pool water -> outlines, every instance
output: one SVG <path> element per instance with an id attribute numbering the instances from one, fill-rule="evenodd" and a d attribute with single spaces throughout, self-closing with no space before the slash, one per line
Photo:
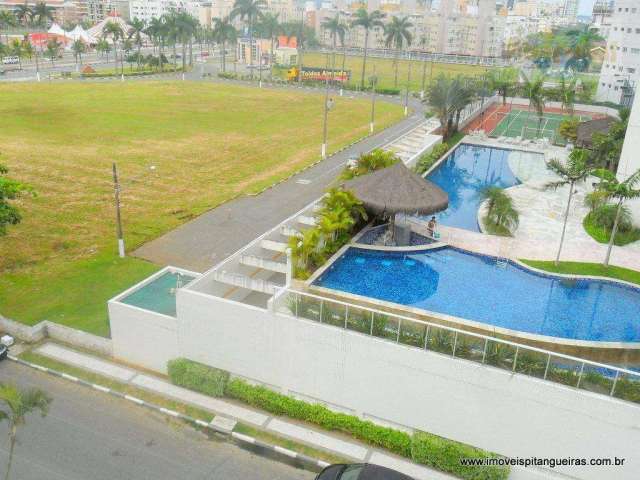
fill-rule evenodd
<path id="1" fill-rule="evenodd" d="M 427 178 L 442 188 L 449 196 L 449 208 L 437 215 L 438 221 L 444 225 L 479 232 L 477 217 L 481 198 L 480 193 L 484 188 L 492 186 L 507 188 L 520 183 L 509 166 L 509 161 L 520 163 L 542 159 L 543 154 L 465 144 L 460 144 Z"/>
<path id="2" fill-rule="evenodd" d="M 123 303 L 159 313 L 175 317 L 176 313 L 175 290 L 185 285 L 195 278 L 192 276 L 171 272 L 167 272 L 120 300 Z"/>
<path id="3" fill-rule="evenodd" d="M 480 322 L 490 325 L 535 334 L 580 340 L 619 342 L 640 342 L 640 289 L 613 282 L 583 279 L 575 280 L 540 274 L 512 264 L 502 268 L 496 265 L 495 258 L 474 254 L 450 247 L 412 252 L 384 252 L 351 247 L 313 284 L 320 286 Z"/>

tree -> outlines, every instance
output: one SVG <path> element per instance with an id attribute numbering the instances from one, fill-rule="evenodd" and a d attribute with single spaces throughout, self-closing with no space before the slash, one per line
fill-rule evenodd
<path id="1" fill-rule="evenodd" d="M 384 26 L 385 38 L 385 44 L 387 48 L 395 48 L 396 52 L 394 60 L 395 71 L 394 86 L 397 87 L 398 83 L 398 68 L 399 56 L 404 46 L 410 46 L 412 41 L 412 35 L 409 29 L 414 25 L 409 21 L 408 17 L 399 18 L 394 16 L 389 23 Z"/>
<path id="2" fill-rule="evenodd" d="M 278 19 L 279 14 L 274 14 L 270 12 L 266 12 L 260 20 L 260 28 L 263 35 L 270 39 L 270 55 L 269 59 L 270 73 L 270 78 L 273 78 L 274 50 L 274 45 L 277 35 L 283 31 Z"/>
<path id="3" fill-rule="evenodd" d="M 497 68 L 490 71 L 488 75 L 488 79 L 491 90 L 496 91 L 502 96 L 503 101 L 503 105 L 506 105 L 506 99 L 515 88 L 517 84 L 519 75 L 519 71 L 512 67 L 506 67 L 504 68 Z"/>
<path id="4" fill-rule="evenodd" d="M 283 31 L 288 39 L 296 38 L 298 50 L 298 83 L 302 83 L 302 77 L 301 73 L 303 65 L 303 55 L 305 47 L 313 45 L 317 43 L 314 36 L 314 30 L 308 27 L 301 21 L 296 21 L 292 22 L 287 22 L 283 24 Z"/>
<path id="5" fill-rule="evenodd" d="M 45 2 L 40 2 L 35 5 L 32 11 L 31 17 L 35 22 L 39 26 L 43 27 L 47 26 L 48 23 L 53 21 L 54 10 L 53 7 L 47 6 Z"/>
<path id="6" fill-rule="evenodd" d="M 226 46 L 227 42 L 235 42 L 237 36 L 237 32 L 234 26 L 232 25 L 229 16 L 222 19 L 216 17 L 213 21 L 213 36 L 216 42 L 220 44 L 222 52 L 221 55 L 222 69 L 223 73 L 226 72 L 226 55 L 227 57 Z"/>
<path id="7" fill-rule="evenodd" d="M 560 80 L 559 89 L 561 104 L 562 111 L 567 111 L 571 115 L 573 115 L 576 95 L 576 82 L 575 78 L 571 79 L 567 82 L 564 73 Z"/>
<path id="8" fill-rule="evenodd" d="M 253 78 L 253 56 L 252 52 L 253 48 L 253 30 L 254 22 L 262 17 L 262 8 L 266 8 L 267 4 L 265 0 L 235 0 L 234 6 L 230 14 L 230 19 L 238 18 L 242 21 L 245 20 L 247 24 L 249 39 L 249 65 L 251 78 Z"/>
<path id="9" fill-rule="evenodd" d="M 574 188 L 577 183 L 585 181 L 587 177 L 591 174 L 592 169 L 589 165 L 589 151 L 582 149 L 574 149 L 570 154 L 566 164 L 557 159 L 551 159 L 547 164 L 548 169 L 560 177 L 560 181 L 550 182 L 545 185 L 545 188 L 555 190 L 562 186 L 569 185 L 569 194 L 564 218 L 563 227 L 558 250 L 555 261 L 555 265 L 558 266 L 565 236 L 572 197 L 574 193 Z"/>
<path id="10" fill-rule="evenodd" d="M 129 22 L 129 26 L 131 27 L 128 38 L 133 41 L 134 44 L 137 48 L 137 63 L 138 71 L 140 67 L 141 49 L 143 42 L 142 36 L 146 29 L 146 22 L 135 17 L 133 20 Z"/>
<path id="11" fill-rule="evenodd" d="M 582 71 L 587 70 L 592 60 L 592 51 L 595 43 L 604 40 L 601 36 L 587 25 L 583 29 L 570 31 L 566 34 L 569 39 L 569 50 L 573 56 L 567 61 L 567 66 L 573 67 L 577 70 Z"/>
<path id="12" fill-rule="evenodd" d="M 176 39 L 181 41 L 182 47 L 182 71 L 186 72 L 186 48 L 188 42 L 189 44 L 189 48 L 191 53 L 191 48 L 193 36 L 197 28 L 197 20 L 192 16 L 186 12 L 179 12 L 175 14 L 175 21 L 174 26 Z"/>
<path id="13" fill-rule="evenodd" d="M 107 64 L 109 60 L 109 53 L 111 49 L 111 48 L 107 40 L 103 38 L 103 39 L 99 40 L 97 44 L 96 45 L 96 49 L 101 55 L 106 54 L 107 60 Z"/>
<path id="14" fill-rule="evenodd" d="M 640 198 L 640 170 L 636 171 L 623 181 L 619 181 L 613 173 L 608 170 L 601 169 L 594 172 L 601 178 L 601 182 L 597 185 L 597 190 L 604 192 L 606 199 L 616 201 L 616 214 L 608 244 L 606 256 L 603 264 L 608 267 L 610 258 L 616 234 L 617 234 L 624 203 L 629 200 Z"/>
<path id="15" fill-rule="evenodd" d="M 527 121 L 532 107 L 534 108 L 538 117 L 538 136 L 544 114 L 545 105 L 544 76 L 536 74 L 531 78 L 527 77 L 523 72 L 524 84 L 524 88 L 526 95 L 529 100 L 529 105 L 527 115 Z M 528 122 L 525 121 L 525 129 Z M 523 136 L 526 136 L 526 132 L 523 132 Z"/>
<path id="16" fill-rule="evenodd" d="M 17 57 L 19 62 L 19 67 L 21 71 L 22 68 L 22 59 L 25 55 L 24 46 L 23 42 L 15 38 L 11 44 L 9 49 L 10 54 Z"/>
<path id="17" fill-rule="evenodd" d="M 502 188 L 496 187 L 487 187 L 481 191 L 481 199 L 486 202 L 486 210 L 485 223 L 489 223 L 497 227 L 497 231 L 505 231 L 511 233 L 513 228 L 517 227 L 519 220 L 519 214 L 513 205 L 513 200 Z"/>
<path id="18" fill-rule="evenodd" d="M 76 64 L 76 69 L 78 69 L 78 65 L 82 65 L 82 54 L 86 52 L 86 48 L 85 43 L 80 39 L 76 39 L 72 44 L 71 49 L 74 55 L 75 60 Z"/>
<path id="19" fill-rule="evenodd" d="M 356 164 L 347 166 L 340 175 L 340 180 L 346 180 L 378 170 L 388 167 L 400 161 L 400 158 L 393 152 L 380 149 L 375 149 L 370 152 L 361 154 L 358 158 Z"/>
<path id="20" fill-rule="evenodd" d="M 105 37 L 111 37 L 114 52 L 115 64 L 115 70 L 117 74 L 117 44 L 118 40 L 124 39 L 124 33 L 120 25 L 114 22 L 109 21 L 105 24 L 103 28 L 103 33 Z M 124 74 L 124 70 L 122 65 L 122 75 Z"/>
<path id="21" fill-rule="evenodd" d="M 361 8 L 356 11 L 354 20 L 352 22 L 351 27 L 362 27 L 365 31 L 363 59 L 361 78 L 361 88 L 365 89 L 365 76 L 367 55 L 369 34 L 371 30 L 377 27 L 379 28 L 383 28 L 384 24 L 382 20 L 384 18 L 384 14 L 380 10 L 375 10 L 370 13 L 364 8 Z"/>
<path id="22" fill-rule="evenodd" d="M 6 176 L 8 170 L 4 165 L 0 164 L 0 236 L 6 235 L 6 226 L 19 224 L 22 218 L 16 207 L 10 204 L 10 202 L 25 194 L 30 194 L 35 195 L 33 189 L 28 185 L 11 179 Z"/>
<path id="23" fill-rule="evenodd" d="M 330 37 L 332 41 L 332 68 L 335 69 L 336 59 L 336 51 L 337 41 L 339 37 L 341 42 L 344 45 L 344 38 L 346 31 L 345 25 L 341 22 L 338 13 L 335 17 L 331 18 L 325 19 L 322 24 L 322 28 L 330 33 Z"/>
<path id="24" fill-rule="evenodd" d="M 33 11 L 31 7 L 26 2 L 22 5 L 18 5 L 15 11 L 15 15 L 18 20 L 23 26 L 27 26 L 29 22 L 33 19 Z"/>
<path id="25" fill-rule="evenodd" d="M 622 109 L 619 113 L 620 119 L 612 124 L 606 134 L 597 132 L 592 135 L 592 156 L 596 165 L 606 168 L 613 172 L 617 170 L 618 163 L 621 155 L 622 149 L 626 135 L 630 112 L 628 109 Z"/>
<path id="26" fill-rule="evenodd" d="M 561 121 L 558 129 L 558 133 L 564 137 L 569 143 L 575 144 L 577 140 L 577 128 L 580 122 L 579 118 L 575 117 L 570 117 L 572 118 L 567 118 Z"/>
<path id="27" fill-rule="evenodd" d="M 59 54 L 62 44 L 56 40 L 58 39 L 53 38 L 47 42 L 46 50 L 46 54 L 49 58 L 53 66 L 55 65 L 54 61 Z"/>
<path id="28" fill-rule="evenodd" d="M 7 10 L 2 10 L 0 13 L 0 34 L 3 30 L 8 29 L 16 24 L 16 18 L 13 13 Z M 7 45 L 9 41 L 8 38 L 8 32 L 5 32 L 5 38 Z"/>
<path id="29" fill-rule="evenodd" d="M 0 401 L 4 405 L 0 412 L 0 421 L 8 421 L 9 452 L 5 480 L 9 480 L 17 436 L 18 428 L 26 424 L 26 417 L 30 414 L 39 411 L 42 417 L 46 417 L 52 399 L 43 391 L 39 389 L 28 389 L 22 390 L 14 385 L 8 384 L 0 383 Z"/>
<path id="30" fill-rule="evenodd" d="M 443 139 L 446 142 L 457 129 L 461 113 L 471 100 L 475 94 L 472 82 L 461 76 L 450 78 L 441 73 L 436 79 L 436 81 L 431 83 L 427 91 L 427 102 L 436 115 L 440 122 Z"/>

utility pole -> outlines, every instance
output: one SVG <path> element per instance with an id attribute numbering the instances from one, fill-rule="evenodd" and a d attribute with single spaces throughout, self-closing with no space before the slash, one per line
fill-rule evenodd
<path id="1" fill-rule="evenodd" d="M 115 161 L 112 166 L 114 186 L 115 203 L 116 213 L 116 222 L 118 245 L 118 251 L 120 259 L 125 257 L 125 248 L 124 243 L 120 209 L 120 187 L 117 170 Z"/>
<path id="2" fill-rule="evenodd" d="M 329 77 L 328 72 L 325 71 L 325 86 L 324 109 L 323 136 L 323 141 L 321 151 L 321 158 L 324 159 L 326 158 L 327 150 L 327 128 L 329 105 Z M 326 61 L 327 67 L 329 64 L 329 55 L 327 52 L 326 57 Z"/>
<path id="3" fill-rule="evenodd" d="M 408 103 L 409 93 L 411 74 L 411 69 L 412 65 L 411 61 L 411 57 L 409 54 L 409 62 L 407 80 L 405 96 L 404 108 L 404 112 L 405 118 L 408 114 Z"/>
<path id="4" fill-rule="evenodd" d="M 371 110 L 370 129 L 370 133 L 374 133 L 374 126 L 375 106 L 376 86 L 377 82 L 376 71 L 376 67 L 375 63 L 373 68 L 372 87 L 372 99 Z"/>

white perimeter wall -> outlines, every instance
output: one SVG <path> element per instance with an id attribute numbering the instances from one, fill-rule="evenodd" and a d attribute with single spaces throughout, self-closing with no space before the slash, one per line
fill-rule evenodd
<path id="1" fill-rule="evenodd" d="M 635 405 L 489 367 L 310 322 L 268 312 L 183 289 L 178 292 L 178 324 L 176 356 L 184 356 L 278 388 L 288 393 L 327 401 L 331 406 L 400 425 L 424 430 L 514 457 L 625 457 L 625 467 L 563 467 L 555 470 L 578 478 L 600 480 L 604 478 L 637 479 L 640 468 L 640 408 Z M 171 348 L 171 325 L 148 318 L 136 318 L 139 312 L 116 310 L 111 306 L 114 352 L 123 359 L 162 371 Z M 125 321 L 114 319 L 113 315 L 136 315 Z"/>

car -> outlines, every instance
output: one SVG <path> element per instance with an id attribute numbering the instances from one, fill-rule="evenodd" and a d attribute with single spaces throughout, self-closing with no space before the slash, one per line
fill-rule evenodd
<path id="1" fill-rule="evenodd" d="M 2 63 L 6 65 L 11 65 L 20 63 L 19 62 L 19 58 L 16 56 L 6 56 L 2 58 Z"/>
<path id="2" fill-rule="evenodd" d="M 6 345 L 2 344 L 0 344 L 0 361 L 6 359 L 8 355 L 8 348 Z"/>
<path id="3" fill-rule="evenodd" d="M 378 465 L 366 463 L 360 464 L 334 464 L 325 468 L 316 476 L 315 480 L 414 480 L 413 478 L 397 471 Z"/>

